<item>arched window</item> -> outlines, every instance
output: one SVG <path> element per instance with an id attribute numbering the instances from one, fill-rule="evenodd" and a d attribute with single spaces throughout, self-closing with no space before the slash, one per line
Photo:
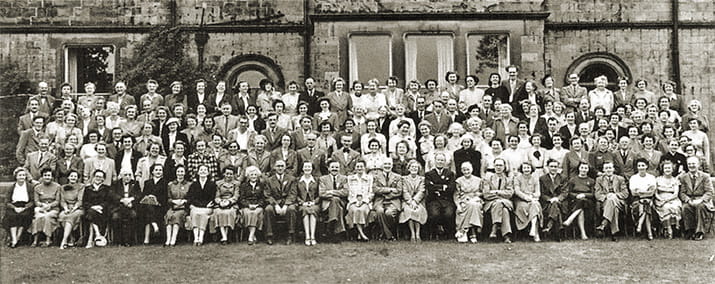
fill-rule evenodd
<path id="1" fill-rule="evenodd" d="M 282 92 L 285 88 L 285 81 L 280 67 L 270 58 L 260 55 L 241 55 L 233 58 L 223 65 L 217 76 L 226 80 L 228 86 L 234 87 L 238 81 L 244 81 L 248 82 L 252 89 L 258 89 L 260 80 L 268 79 L 273 82 L 276 89 Z"/>
<path id="2" fill-rule="evenodd" d="M 568 76 L 574 73 L 578 74 L 580 79 L 579 84 L 590 90 L 595 88 L 594 79 L 599 76 L 604 75 L 608 78 L 608 83 L 607 88 L 611 90 L 617 90 L 617 79 L 620 77 L 632 78 L 629 68 L 626 65 L 622 60 L 614 55 L 607 53 L 591 53 L 582 56 L 575 60 L 567 70 L 564 80 L 565 84 L 568 84 Z"/>

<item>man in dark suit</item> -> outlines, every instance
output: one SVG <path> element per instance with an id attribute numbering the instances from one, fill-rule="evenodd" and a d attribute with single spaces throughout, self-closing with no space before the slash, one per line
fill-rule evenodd
<path id="1" fill-rule="evenodd" d="M 297 211 L 296 207 L 297 189 L 296 178 L 286 172 L 286 162 L 282 160 L 276 160 L 273 165 L 274 174 L 270 175 L 266 180 L 266 184 L 267 188 L 265 194 L 267 204 L 264 211 L 264 232 L 269 245 L 273 243 L 274 227 L 277 216 L 284 216 L 287 220 L 288 230 L 289 236 L 286 244 L 289 245 L 293 242 L 297 219 Z"/>
<path id="2" fill-rule="evenodd" d="M 111 187 L 114 200 L 117 204 L 111 208 L 111 221 L 116 238 L 115 242 L 120 245 L 125 246 L 130 246 L 133 240 L 134 232 L 137 220 L 137 207 L 142 197 L 141 189 L 133 178 L 133 174 L 130 170 L 125 168 L 120 171 L 120 179 L 114 182 Z"/>
<path id="3" fill-rule="evenodd" d="M 712 182 L 708 174 L 699 170 L 700 160 L 698 157 L 691 157 L 687 158 L 688 172 L 682 174 L 678 177 L 680 184 L 679 197 L 683 204 L 682 211 L 682 217 L 687 236 L 694 240 L 702 240 L 704 237 L 707 215 L 711 216 L 715 210 L 715 205 L 712 199 L 714 195 Z"/>
<path id="4" fill-rule="evenodd" d="M 198 79 L 196 83 L 196 87 L 195 92 L 191 92 L 187 98 L 187 101 L 189 109 L 188 113 L 196 113 L 196 109 L 199 104 L 208 105 L 208 94 L 205 93 L 206 85 L 206 81 L 202 79 Z M 211 110 L 207 108 L 207 112 L 210 112 Z"/>
<path id="5" fill-rule="evenodd" d="M 553 142 L 553 138 L 555 135 L 559 135 L 559 133 L 558 122 L 556 118 L 552 117 L 550 117 L 547 122 L 547 126 L 545 130 L 541 133 L 543 135 L 542 144 L 541 144 L 544 148 L 548 150 L 553 149 L 554 145 Z M 563 139 L 562 141 L 562 148 L 563 146 Z"/>
<path id="6" fill-rule="evenodd" d="M 453 200 L 454 192 L 456 188 L 455 179 L 456 181 L 456 175 L 446 167 L 446 158 L 443 154 L 439 153 L 435 155 L 435 162 L 436 168 L 425 173 L 425 187 L 427 194 L 428 228 L 432 231 L 442 235 L 447 235 L 452 234 L 455 230 L 454 212 L 456 207 Z"/>
<path id="7" fill-rule="evenodd" d="M 462 123 L 469 117 L 464 113 L 460 111 L 459 112 L 457 100 L 453 99 L 449 99 L 447 102 L 446 108 L 446 112 L 447 114 L 453 122 Z"/>
<path id="8" fill-rule="evenodd" d="M 228 102 L 224 102 L 220 107 L 220 115 L 218 115 L 213 118 L 214 122 L 214 128 L 217 133 L 226 138 L 229 132 L 229 131 L 234 129 L 238 127 L 239 123 L 239 117 L 231 114 L 232 112 L 232 105 Z"/>
<path id="9" fill-rule="evenodd" d="M 297 150 L 298 165 L 303 165 L 304 162 L 309 161 L 313 163 L 315 169 L 317 169 L 320 174 L 327 174 L 328 170 L 324 162 L 326 154 L 323 150 L 316 147 L 317 134 L 313 132 L 304 135 L 305 142 L 305 146 L 301 149 Z M 303 169 L 301 169 L 296 172 L 298 172 Z"/>
<path id="10" fill-rule="evenodd" d="M 233 106 L 236 106 L 233 110 L 233 114 L 236 115 L 236 114 L 245 115 L 249 105 L 256 105 L 256 95 L 250 93 L 250 86 L 248 82 L 244 81 L 239 81 L 234 88 L 234 90 L 236 93 L 233 97 Z"/>
<path id="11" fill-rule="evenodd" d="M 116 127 L 111 130 L 111 135 L 106 138 L 107 157 L 116 157 L 117 153 L 123 148 L 122 143 L 123 130 L 119 127 Z"/>
<path id="12" fill-rule="evenodd" d="M 56 99 L 49 94 L 49 88 L 48 83 L 44 82 L 40 82 L 38 85 L 39 94 L 31 97 L 32 99 L 36 99 L 39 104 L 39 109 L 38 107 L 39 112 L 50 114 L 53 113 L 54 108 Z"/>
<path id="13" fill-rule="evenodd" d="M 575 123 L 575 112 L 569 112 L 565 114 L 566 125 L 562 126 L 559 130 L 559 134 L 563 137 L 563 147 L 570 150 L 570 145 L 571 138 L 579 135 L 578 130 L 578 124 Z"/>
<path id="14" fill-rule="evenodd" d="M 381 107 L 378 109 L 378 113 L 379 117 L 377 119 L 377 123 L 378 123 L 377 127 L 377 132 L 383 134 L 388 142 L 389 143 L 390 136 L 389 125 L 390 125 L 392 121 L 392 117 L 389 116 L 388 109 L 385 107 Z"/>
<path id="15" fill-rule="evenodd" d="M 32 127 L 33 119 L 38 116 L 42 116 L 49 119 L 49 114 L 40 111 L 40 104 L 39 99 L 33 97 L 28 100 L 28 113 L 24 114 L 25 115 L 20 116 L 18 123 L 17 130 L 18 135 L 23 131 Z"/>
<path id="16" fill-rule="evenodd" d="M 509 97 L 508 101 L 502 102 L 511 105 L 513 109 L 519 108 L 518 103 L 518 97 L 520 92 L 523 92 L 523 88 L 525 81 L 518 78 L 519 69 L 516 65 L 511 65 L 505 68 L 508 74 L 508 78 L 502 81 L 501 85 L 505 87 L 509 93 Z"/>
<path id="17" fill-rule="evenodd" d="M 594 119 L 594 115 L 593 114 L 590 110 L 590 103 L 588 99 L 584 98 L 580 102 L 578 106 L 578 110 L 575 113 L 575 120 L 576 124 L 581 125 L 579 124 L 584 123 Z"/>
<path id="18" fill-rule="evenodd" d="M 39 139 L 46 135 L 46 134 L 43 128 L 44 127 L 46 118 L 43 116 L 35 116 L 32 120 L 32 127 L 28 129 L 22 131 L 16 147 L 16 158 L 19 164 L 24 165 L 28 153 L 30 153 L 39 150 Z"/>
<path id="19" fill-rule="evenodd" d="M 621 117 L 616 113 L 614 112 L 610 114 L 609 118 L 610 128 L 613 129 L 616 139 L 620 139 L 621 137 L 628 136 L 626 128 L 620 126 L 619 124 L 621 120 Z"/>
<path id="20" fill-rule="evenodd" d="M 424 120 L 428 121 L 432 126 L 431 133 L 435 135 L 438 134 L 444 134 L 448 131 L 449 127 L 453 121 L 451 119 L 446 113 L 444 109 L 444 103 L 438 100 L 434 100 L 432 104 L 433 108 L 433 112 L 425 116 Z"/>
<path id="21" fill-rule="evenodd" d="M 307 78 L 305 81 L 305 90 L 301 91 L 299 97 L 299 101 L 304 101 L 308 103 L 309 107 L 308 115 L 312 116 L 321 109 L 318 104 L 318 99 L 325 96 L 325 93 L 315 89 L 315 80 L 312 78 Z"/>
<path id="22" fill-rule="evenodd" d="M 588 91 L 586 88 L 579 85 L 579 78 L 578 74 L 569 74 L 569 85 L 562 87 L 561 92 L 561 100 L 568 108 L 573 110 L 577 109 L 582 99 L 588 99 L 588 94 L 587 96 Z"/>
<path id="23" fill-rule="evenodd" d="M 260 133 L 265 136 L 267 140 L 266 145 L 266 150 L 271 152 L 276 149 L 280 147 L 281 143 L 281 137 L 289 132 L 286 130 L 277 126 L 277 114 L 271 112 L 267 117 L 267 128 Z"/>
<path id="24" fill-rule="evenodd" d="M 550 159 L 546 162 L 547 166 L 547 173 L 539 178 L 539 182 L 541 191 L 540 202 L 544 211 L 544 218 L 547 222 L 547 225 L 544 230 L 548 232 L 558 241 L 561 239 L 560 232 L 562 224 L 562 213 L 565 208 L 565 203 L 568 193 L 565 189 L 566 178 L 557 171 L 560 169 L 560 162 L 552 159 Z"/>
<path id="25" fill-rule="evenodd" d="M 136 172 L 138 160 L 143 156 L 139 151 L 134 150 L 134 138 L 130 135 L 125 134 L 122 138 L 122 149 L 118 151 L 114 159 L 115 161 L 115 169 L 119 174 L 122 168 L 130 167 L 131 172 L 134 173 Z"/>
<path id="26" fill-rule="evenodd" d="M 478 106 L 480 110 L 478 117 L 483 121 L 485 126 L 492 125 L 496 115 L 498 115 L 498 112 L 494 110 L 493 103 L 493 97 L 490 95 L 485 95 L 482 97 L 482 101 Z"/>
<path id="27" fill-rule="evenodd" d="M 411 118 L 414 121 L 415 125 L 419 125 L 422 120 L 424 120 L 427 115 L 431 113 L 426 110 L 426 99 L 422 96 L 418 96 L 415 100 L 416 108 L 415 110 L 408 113 L 407 117 Z"/>

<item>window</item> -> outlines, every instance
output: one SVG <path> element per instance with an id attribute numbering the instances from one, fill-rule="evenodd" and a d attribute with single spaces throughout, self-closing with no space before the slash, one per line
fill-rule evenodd
<path id="1" fill-rule="evenodd" d="M 632 78 L 629 68 L 626 65 L 621 59 L 612 54 L 599 52 L 601 53 L 593 53 L 584 55 L 574 61 L 566 71 L 564 80 L 565 84 L 569 84 L 567 79 L 569 75 L 575 73 L 579 75 L 579 84 L 590 90 L 595 88 L 594 78 L 605 74 L 608 80 L 607 88 L 611 90 L 617 90 L 617 79 L 620 77 Z"/>
<path id="2" fill-rule="evenodd" d="M 255 90 L 259 89 L 259 84 L 262 79 L 269 79 L 274 83 L 274 87 L 279 91 L 283 91 L 285 87 L 284 77 L 280 68 L 273 59 L 261 55 L 251 54 L 247 54 L 234 57 L 224 64 L 217 74 L 217 78 L 222 78 L 227 82 L 227 86 L 233 88 L 237 88 L 237 82 L 242 81 L 248 82 L 251 89 Z"/>
<path id="3" fill-rule="evenodd" d="M 478 74 L 483 81 L 480 81 L 481 85 L 487 86 L 487 78 L 489 74 L 494 73 L 502 74 L 502 78 L 506 78 L 508 74 L 505 73 L 505 68 L 510 64 L 509 49 L 509 38 L 507 34 L 469 34 L 467 37 L 467 69 L 469 74 Z"/>
<path id="4" fill-rule="evenodd" d="M 453 71 L 454 67 L 453 44 L 453 35 L 419 35 L 407 35 L 405 38 L 405 66 L 406 72 L 405 77 L 405 81 L 416 80 L 423 82 L 429 79 L 436 79 L 443 87 L 446 83 L 444 77 L 448 71 Z"/>
<path id="5" fill-rule="evenodd" d="M 65 66 L 64 79 L 72 85 L 77 92 L 84 92 L 84 84 L 90 82 L 96 83 L 96 93 L 111 93 L 113 88 L 112 84 L 114 80 L 116 62 L 115 51 L 115 47 L 110 45 L 94 45 L 92 46 L 70 46 L 65 48 Z"/>
<path id="6" fill-rule="evenodd" d="M 392 66 L 391 39 L 391 35 L 349 35 L 349 81 L 361 80 L 366 81 L 373 78 L 377 78 L 382 80 L 392 75 Z"/>

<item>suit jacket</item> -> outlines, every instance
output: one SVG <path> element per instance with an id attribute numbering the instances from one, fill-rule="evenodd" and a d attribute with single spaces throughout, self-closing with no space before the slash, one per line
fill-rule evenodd
<path id="1" fill-rule="evenodd" d="M 618 91 L 613 92 L 614 96 L 614 106 L 626 105 L 627 104 L 632 104 L 634 100 L 634 93 L 627 92 L 622 90 L 618 90 Z"/>
<path id="2" fill-rule="evenodd" d="M 134 97 L 131 95 L 125 93 L 125 94 L 120 96 L 116 94 L 110 95 L 108 101 L 115 102 L 119 103 L 120 111 L 120 113 L 123 113 L 127 106 L 132 105 L 136 105 L 136 101 Z M 121 102 L 120 100 L 121 97 Z"/>
<path id="3" fill-rule="evenodd" d="M 453 122 L 451 118 L 443 111 L 439 118 L 439 123 L 437 120 L 437 113 L 431 113 L 425 116 L 424 120 L 429 122 L 432 125 L 431 130 L 431 134 L 442 134 L 447 133 L 449 127 Z"/>
<path id="4" fill-rule="evenodd" d="M 246 208 L 252 204 L 256 204 L 263 208 L 266 204 L 266 200 L 265 195 L 266 185 L 259 181 L 254 188 L 247 179 L 241 183 L 239 187 L 240 195 L 239 203 L 241 208 Z"/>
<path id="5" fill-rule="evenodd" d="M 410 118 L 414 121 L 416 126 L 417 126 L 421 123 L 420 122 L 424 120 L 427 115 L 432 113 L 426 110 L 423 111 L 423 114 L 420 118 L 419 111 L 417 110 L 415 110 L 410 112 L 405 115 Z"/>
<path id="6" fill-rule="evenodd" d="M 361 157 L 360 153 L 350 148 L 349 148 L 348 154 L 346 159 L 344 150 L 338 151 L 334 151 L 331 156 L 331 160 L 339 162 L 340 166 L 340 174 L 346 175 L 350 174 L 354 171 L 354 167 L 356 163 Z"/>
<path id="7" fill-rule="evenodd" d="M 40 154 L 39 150 L 37 151 L 28 153 L 25 161 L 24 166 L 29 172 L 33 180 L 40 180 L 41 174 L 41 170 L 45 168 L 50 168 L 54 172 L 56 167 L 56 163 L 57 159 L 55 155 L 48 151 L 47 151 L 42 155 L 42 159 L 40 161 Z"/>
<path id="8" fill-rule="evenodd" d="M 43 96 L 38 94 L 31 97 L 31 99 L 37 99 L 39 102 L 39 112 L 49 114 L 53 113 L 53 111 L 55 104 L 56 98 L 50 95 L 47 95 Z M 28 100 L 28 106 L 30 101 L 31 100 Z"/>
<path id="9" fill-rule="evenodd" d="M 624 177 L 615 174 L 611 176 L 610 183 L 608 177 L 604 175 L 596 178 L 594 194 L 597 201 L 601 202 L 605 201 L 608 193 L 615 193 L 619 200 L 624 200 L 629 197 L 629 193 L 627 183 Z"/>
<path id="10" fill-rule="evenodd" d="M 296 185 L 297 191 L 297 203 L 312 202 L 317 205 L 320 201 L 320 197 L 318 181 L 314 177 L 312 181 L 309 182 L 308 187 L 306 187 L 306 184 L 298 179 L 296 179 L 297 187 Z"/>
<path id="11" fill-rule="evenodd" d="M 562 137 L 563 142 L 562 145 L 565 149 L 569 149 L 570 147 L 570 138 L 578 136 L 578 125 L 575 126 L 573 134 L 568 127 L 568 125 L 564 125 L 559 129 L 559 133 Z"/>
<path id="12" fill-rule="evenodd" d="M 231 99 L 233 100 L 232 106 L 234 107 L 232 111 L 232 114 L 237 115 L 235 114 L 245 115 L 246 113 L 246 108 L 250 105 L 256 105 L 256 94 L 251 94 L 249 93 L 244 95 L 246 98 L 244 101 L 243 97 L 238 94 L 233 95 Z"/>
<path id="13" fill-rule="evenodd" d="M 68 182 L 67 176 L 71 170 L 77 171 L 79 175 L 79 181 L 83 180 L 82 176 L 84 168 L 84 162 L 79 156 L 73 155 L 70 159 L 70 164 L 68 168 L 67 164 L 67 160 L 65 157 L 61 157 L 56 160 L 55 173 L 55 177 L 61 185 L 67 184 Z"/>
<path id="14" fill-rule="evenodd" d="M 121 169 L 122 160 L 123 160 L 125 153 L 124 149 L 119 149 L 115 158 L 114 158 L 116 169 L 116 174 L 118 174 Z M 130 158 L 132 168 L 131 169 L 132 173 L 135 173 L 137 169 L 137 165 L 138 161 L 142 156 L 140 152 L 136 150 L 132 150 L 132 155 L 131 160 Z"/>
<path id="15" fill-rule="evenodd" d="M 588 161 L 589 156 L 587 151 L 581 149 L 581 158 L 579 158 L 577 154 L 572 150 L 567 153 L 564 157 L 564 161 L 562 163 L 562 167 L 563 171 L 562 172 L 567 178 L 572 176 L 576 176 L 578 173 L 578 164 L 582 161 Z"/>
<path id="16" fill-rule="evenodd" d="M 444 201 L 453 203 L 453 196 L 456 189 L 456 174 L 445 167 L 442 171 L 441 176 L 435 168 L 425 173 L 425 186 L 427 193 L 427 202 L 436 201 Z"/>
<path id="17" fill-rule="evenodd" d="M 588 98 L 587 95 L 588 91 L 585 87 L 579 86 L 576 87 L 570 84 L 561 88 L 561 98 L 563 103 L 568 107 L 575 109 L 577 109 L 581 99 Z"/>
<path id="18" fill-rule="evenodd" d="M 169 135 L 168 131 L 164 131 L 164 132 L 161 137 L 163 148 L 167 157 L 170 153 L 173 145 L 169 145 Z M 185 143 L 186 147 L 185 153 L 190 153 L 189 149 L 188 149 L 190 145 L 189 141 L 188 136 L 184 133 L 177 131 L 175 140 L 174 144 L 177 141 L 182 141 Z M 224 138 L 228 139 L 228 136 Z"/>
<path id="19" fill-rule="evenodd" d="M 548 128 L 546 119 L 542 117 L 538 117 L 534 129 L 535 130 L 529 134 L 533 135 L 537 133 L 538 133 L 542 135 L 546 135 L 546 132 L 548 132 Z M 528 117 L 525 121 L 527 122 L 527 127 L 529 127 L 529 125 L 530 121 Z M 543 138 L 542 140 L 542 146 L 543 144 Z"/>
<path id="20" fill-rule="evenodd" d="M 39 150 L 39 140 L 40 136 L 44 135 L 44 131 L 35 134 L 34 129 L 30 128 L 22 131 L 19 138 L 18 143 L 16 147 L 16 158 L 19 163 L 20 164 L 24 165 L 27 154 L 35 151 Z"/>
<path id="21" fill-rule="evenodd" d="M 402 196 L 403 180 L 402 176 L 393 172 L 382 172 L 375 175 L 374 183 L 374 187 L 373 208 L 383 208 L 389 205 L 399 211 L 402 207 Z M 396 192 L 392 191 L 395 189 L 399 190 Z"/>
<path id="22" fill-rule="evenodd" d="M 246 161 L 246 167 L 251 166 L 256 166 L 262 171 L 260 172 L 266 173 L 270 172 L 271 166 L 270 161 L 271 156 L 271 152 L 266 150 L 260 155 L 254 150 L 248 151 Z"/>
<path id="23" fill-rule="evenodd" d="M 286 166 L 285 169 L 286 174 L 291 175 L 298 176 L 302 171 L 302 164 L 298 164 L 298 159 L 297 152 L 289 148 L 285 156 L 283 155 L 280 147 L 271 152 L 270 163 L 271 166 L 275 165 L 275 161 L 281 160 L 285 161 Z"/>
<path id="24" fill-rule="evenodd" d="M 575 123 L 578 125 L 582 124 L 580 123 L 588 122 L 594 119 L 595 118 L 592 112 L 588 111 L 589 112 L 583 112 L 579 110 L 575 112 Z M 584 118 L 585 115 L 585 120 Z"/>
<path id="25" fill-rule="evenodd" d="M 512 90 L 511 86 L 511 85 L 508 78 L 503 80 L 502 79 L 501 86 L 505 87 L 507 91 L 507 101 L 502 101 L 502 103 L 507 103 L 513 107 L 516 111 L 517 108 L 514 108 L 515 104 L 518 105 L 518 96 L 519 98 L 521 92 L 523 92 L 523 88 L 525 83 L 525 81 L 517 78 L 516 83 L 516 89 L 517 90 Z M 513 99 L 510 102 L 508 99 L 510 97 Z M 512 91 L 513 91 L 513 95 L 514 96 L 509 96 L 512 94 Z"/>
<path id="26" fill-rule="evenodd" d="M 233 129 L 238 128 L 239 122 L 239 117 L 232 115 L 226 116 L 222 115 L 218 115 L 213 118 L 215 125 L 214 127 L 215 131 L 223 137 L 227 137 L 229 131 Z"/>
<path id="27" fill-rule="evenodd" d="M 330 173 L 319 177 L 319 194 L 321 201 L 321 210 L 327 210 L 330 203 L 330 199 L 333 197 L 337 197 L 344 201 L 346 200 L 348 193 L 347 189 L 348 183 L 347 176 L 340 174 L 335 175 L 335 187 L 333 181 L 333 177 Z"/>
<path id="28" fill-rule="evenodd" d="M 287 130 L 277 127 L 276 126 L 275 131 L 271 131 L 270 127 L 265 129 L 260 133 L 265 136 L 267 141 L 266 146 L 266 150 L 271 151 L 272 151 L 280 147 L 281 142 L 281 138 L 284 134 L 288 134 Z"/>
<path id="29" fill-rule="evenodd" d="M 271 205 L 291 205 L 296 203 L 297 193 L 298 195 L 297 189 L 298 183 L 296 178 L 286 171 L 283 175 L 282 180 L 279 180 L 276 174 L 271 175 L 265 180 L 266 188 L 264 192 L 266 198 L 266 202 Z M 315 186 L 317 197 L 317 183 Z"/>
<path id="30" fill-rule="evenodd" d="M 312 154 L 308 146 L 297 151 L 297 161 L 298 159 L 297 165 L 301 165 L 300 167 L 302 168 L 302 164 L 307 161 L 313 162 L 314 169 L 318 170 L 320 174 L 327 174 L 327 165 L 325 165 L 325 160 L 326 152 L 323 150 L 313 146 Z M 295 175 L 299 176 L 300 174 Z"/>
<path id="31" fill-rule="evenodd" d="M 201 103 L 199 100 L 198 94 L 195 92 L 191 92 L 187 97 L 187 101 L 189 109 L 186 113 L 196 113 L 196 109 L 199 104 L 203 104 L 206 105 L 208 104 L 209 95 L 208 93 L 204 93 L 204 99 Z M 207 106 L 207 113 L 211 111 Z"/>
<path id="32" fill-rule="evenodd" d="M 315 113 L 320 111 L 320 108 L 317 102 L 319 98 L 325 96 L 325 93 L 320 91 L 316 89 L 313 89 L 313 93 L 311 96 L 308 92 L 308 90 L 304 90 L 300 92 L 299 97 L 299 102 L 303 101 L 309 104 L 309 109 L 308 114 L 312 116 Z"/>
<path id="33" fill-rule="evenodd" d="M 630 177 L 636 173 L 636 168 L 634 162 L 638 157 L 637 153 L 630 150 L 626 151 L 625 155 L 624 157 L 619 149 L 613 152 L 614 159 L 614 163 L 616 168 L 616 174 L 626 177 Z"/>
<path id="34" fill-rule="evenodd" d="M 655 176 L 659 176 L 659 170 L 660 162 L 662 158 L 662 154 L 660 151 L 654 150 L 653 149 L 652 155 L 650 155 L 644 150 L 642 150 L 638 153 L 637 158 L 643 158 L 647 160 L 648 162 L 648 167 L 647 172 Z"/>
<path id="35" fill-rule="evenodd" d="M 686 203 L 693 199 L 702 198 L 705 205 L 710 211 L 715 211 L 715 206 L 712 199 L 713 195 L 713 185 L 709 175 L 701 171 L 696 171 L 694 180 L 690 173 L 682 173 L 678 178 L 680 181 L 679 197 L 682 202 Z"/>
<path id="36" fill-rule="evenodd" d="M 293 143 L 294 149 L 299 150 L 307 146 L 307 143 L 305 139 L 305 135 L 303 130 L 304 129 L 300 128 L 292 132 Z M 314 133 L 317 137 L 318 135 L 319 134 L 315 131 L 311 130 L 310 132 Z"/>
<path id="37" fill-rule="evenodd" d="M 253 131 L 254 129 L 257 133 L 261 133 L 264 130 L 266 129 L 266 123 L 264 119 L 259 116 L 254 121 L 250 121 L 250 118 L 249 121 L 249 125 L 250 123 L 253 127 Z"/>
<path id="38" fill-rule="evenodd" d="M 25 130 L 29 129 L 32 127 L 32 123 L 31 114 L 27 113 L 19 117 L 19 119 L 17 129 L 17 133 L 20 134 Z M 42 116 L 46 118 L 46 119 L 50 118 L 48 113 L 38 112 L 36 116 Z M 76 125 L 79 125 L 79 121 L 78 124 Z"/>
<path id="39" fill-rule="evenodd" d="M 236 112 L 237 113 L 236 109 L 237 109 L 236 101 L 231 94 L 224 93 L 222 98 L 218 103 L 216 102 L 217 94 L 215 93 L 211 93 L 206 100 L 207 111 L 218 115 L 222 114 L 220 109 L 223 104 L 227 102 L 231 105 L 232 109 L 232 113 Z M 245 112 L 245 107 L 244 110 Z"/>
<path id="40" fill-rule="evenodd" d="M 540 200 L 543 205 L 548 204 L 550 199 L 556 197 L 562 202 L 566 199 L 567 195 L 567 191 L 565 189 L 565 185 L 567 181 L 565 177 L 560 174 L 556 174 L 553 180 L 548 173 L 543 175 L 539 178 L 540 192 L 541 190 Z"/>
<path id="41" fill-rule="evenodd" d="M 492 122 L 491 128 L 495 130 L 495 138 L 506 142 L 506 134 L 507 132 L 504 124 L 502 119 L 497 119 Z M 508 133 L 511 135 L 517 135 L 517 127 L 518 121 L 515 117 L 511 117 L 506 127 L 508 127 Z"/>
<path id="42" fill-rule="evenodd" d="M 122 206 L 119 200 L 124 199 L 124 185 L 123 180 L 119 179 L 119 180 L 114 181 L 110 187 L 115 206 Z M 131 202 L 132 208 L 136 208 L 139 203 L 144 196 L 139 185 L 136 181 L 132 180 L 129 183 L 128 197 L 132 197 L 135 199 Z M 159 196 L 156 197 L 159 198 Z"/>
<path id="43" fill-rule="evenodd" d="M 353 105 L 351 97 L 348 92 L 342 92 L 339 98 L 335 92 L 329 92 L 326 97 L 330 102 L 331 106 L 330 108 L 331 112 L 335 112 L 338 116 L 337 120 L 339 124 L 333 125 L 336 126 L 343 123 L 348 116 L 347 111 L 352 109 Z"/>

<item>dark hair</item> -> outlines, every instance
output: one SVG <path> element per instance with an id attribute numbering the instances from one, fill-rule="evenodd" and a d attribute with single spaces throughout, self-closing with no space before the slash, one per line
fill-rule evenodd
<path id="1" fill-rule="evenodd" d="M 479 78 L 475 75 L 467 75 L 465 78 L 465 85 L 466 83 L 466 79 L 471 78 L 475 81 L 475 85 L 479 83 Z"/>
<path id="2" fill-rule="evenodd" d="M 552 74 L 549 73 L 545 75 L 541 80 L 541 83 L 544 87 L 545 85 L 545 83 L 546 79 L 551 78 L 552 78 L 553 81 L 553 78 Z"/>
<path id="3" fill-rule="evenodd" d="M 453 71 L 448 71 L 445 75 L 444 79 L 446 80 L 444 81 L 449 81 L 448 79 L 450 75 L 454 74 L 455 75 L 457 76 L 456 81 L 459 81 L 460 79 L 460 75 Z"/>
<path id="4" fill-rule="evenodd" d="M 506 67 L 505 66 L 505 71 L 508 72 L 509 72 L 509 69 L 512 68 L 516 68 L 517 72 L 519 71 L 519 67 L 515 65 L 510 65 Z"/>

